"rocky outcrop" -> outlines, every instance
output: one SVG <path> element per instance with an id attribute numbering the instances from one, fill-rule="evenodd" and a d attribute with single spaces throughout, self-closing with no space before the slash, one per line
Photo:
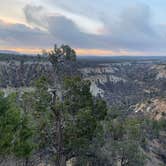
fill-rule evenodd
<path id="1" fill-rule="evenodd" d="M 166 99 L 162 98 L 162 99 L 157 98 L 159 99 L 153 99 L 140 103 L 139 103 L 134 106 L 132 106 L 133 111 L 136 113 L 143 113 L 143 114 L 151 119 L 156 120 L 160 120 L 162 118 L 166 118 Z"/>
<path id="2" fill-rule="evenodd" d="M 91 91 L 94 96 L 96 96 L 101 95 L 99 96 L 104 97 L 105 93 L 103 89 L 99 87 L 101 86 L 99 85 L 103 85 L 103 86 L 112 82 L 112 83 L 116 83 L 121 81 L 123 82 L 127 81 L 126 80 L 122 78 L 115 75 L 114 75 L 118 69 L 115 67 L 111 66 L 111 64 L 104 64 L 106 65 L 101 64 L 103 65 L 98 65 L 94 67 L 85 67 L 80 69 L 80 71 L 85 79 L 90 81 L 91 83 Z"/>
<path id="3" fill-rule="evenodd" d="M 156 70 L 157 74 L 156 77 L 157 81 L 159 79 L 165 79 L 166 77 L 166 65 L 164 64 L 160 65 L 156 65 L 152 66 L 152 69 Z"/>
<path id="4" fill-rule="evenodd" d="M 5 61 L 1 61 L 0 64 L 0 86 L 1 88 L 12 87 L 16 87 L 31 86 L 31 85 L 35 79 L 36 79 L 42 75 L 46 75 L 49 78 L 52 73 L 52 67 L 50 63 L 46 62 L 35 62 L 27 61 L 29 62 L 17 61 L 11 61 L 9 62 Z"/>

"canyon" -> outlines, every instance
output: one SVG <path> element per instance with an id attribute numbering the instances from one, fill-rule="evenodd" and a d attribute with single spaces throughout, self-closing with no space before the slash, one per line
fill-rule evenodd
<path id="1" fill-rule="evenodd" d="M 92 61 L 84 60 L 79 59 L 76 65 L 80 73 L 85 80 L 89 80 L 91 83 L 91 91 L 94 96 L 102 98 L 107 102 L 110 108 L 117 107 L 121 110 L 125 112 L 130 116 L 146 116 L 151 119 L 159 120 L 162 118 L 166 119 L 166 63 L 161 60 L 120 60 L 116 61 L 111 59 L 108 61 L 94 61 L 92 64 Z M 0 61 L 0 90 L 4 92 L 6 96 L 7 95 L 13 92 L 18 92 L 20 95 L 25 92 L 29 92 L 34 90 L 34 81 L 43 75 L 50 79 L 52 79 L 53 69 L 50 63 L 45 59 L 40 58 L 28 59 L 16 59 L 6 60 L 2 59 Z M 160 140 L 156 139 L 148 141 L 148 150 L 145 152 L 150 159 L 149 160 L 147 165 L 153 165 L 166 164 L 166 152 L 164 148 L 165 144 L 166 132 L 161 133 L 162 136 Z"/>

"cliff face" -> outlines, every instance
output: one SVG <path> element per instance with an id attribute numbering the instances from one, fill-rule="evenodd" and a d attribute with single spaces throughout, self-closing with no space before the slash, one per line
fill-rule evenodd
<path id="1" fill-rule="evenodd" d="M 109 63 L 90 65 L 85 65 L 79 64 L 79 70 L 82 74 L 85 80 L 91 80 L 91 90 L 94 96 L 100 96 L 104 98 L 110 106 L 114 105 L 123 107 L 124 111 L 131 110 L 136 115 L 142 113 L 145 115 L 157 120 L 166 115 L 166 103 L 165 99 L 166 93 L 166 65 L 162 65 L 153 63 L 130 63 L 132 62 L 125 63 Z M 33 90 L 33 81 L 43 75 L 44 75 L 50 79 L 53 73 L 53 69 L 50 63 L 46 61 L 42 62 L 30 61 L 9 61 L 0 61 L 0 87 L 7 95 L 14 91 L 19 91 L 20 93 L 23 91 L 29 91 Z M 147 154 L 150 159 L 148 165 L 157 165 L 161 164 L 166 163 L 165 149 L 163 147 L 166 145 L 160 140 L 153 140 L 148 142 L 149 148 Z M 165 133 L 161 133 L 164 141 L 165 139 Z"/>
<path id="2" fill-rule="evenodd" d="M 96 96 L 101 95 L 99 96 L 104 97 L 105 93 L 104 89 L 100 86 L 105 86 L 107 84 L 112 83 L 125 82 L 126 80 L 121 77 L 114 75 L 118 69 L 115 67 L 111 66 L 111 64 L 103 64 L 105 65 L 100 65 L 93 67 L 85 67 L 80 69 L 80 71 L 85 79 L 90 80 L 91 84 L 91 90 L 93 95 Z"/>
<path id="3" fill-rule="evenodd" d="M 159 65 L 151 63 L 125 63 L 114 63 L 96 64 L 92 66 L 88 65 L 79 65 L 79 70 L 82 74 L 84 78 L 91 81 L 91 91 L 94 96 L 100 96 L 105 98 L 110 105 L 116 104 L 123 105 L 129 105 L 136 104 L 139 102 L 149 98 L 161 95 L 165 95 L 166 89 L 166 85 L 165 87 L 166 82 L 165 75 L 166 72 L 165 65 Z M 32 84 L 34 80 L 43 75 L 44 75 L 50 79 L 53 73 L 53 69 L 50 63 L 46 61 L 41 62 L 33 61 L 9 61 L 11 62 L 5 61 L 0 61 L 0 88 L 6 88 L 8 87 L 13 88 L 28 87 L 33 86 Z"/>
<path id="4" fill-rule="evenodd" d="M 136 113 L 134 114 L 138 114 L 142 113 L 145 117 L 146 116 L 151 119 L 159 121 L 157 120 L 160 120 L 162 118 L 166 118 L 166 99 L 164 98 L 155 98 L 157 99 L 152 99 L 141 103 L 135 104 L 137 105 L 131 106 L 130 110 L 131 109 Z"/>
<path id="5" fill-rule="evenodd" d="M 13 61 L 9 62 L 5 61 L 1 61 L 0 64 L 0 86 L 1 88 L 12 87 L 18 87 L 31 86 L 32 81 L 36 79 L 42 75 L 47 75 L 45 76 L 50 77 L 50 75 L 52 72 L 52 67 L 50 63 L 48 62 L 31 62 Z"/>
<path id="6" fill-rule="evenodd" d="M 91 81 L 91 89 L 93 93 L 95 96 L 99 95 L 105 98 L 110 105 L 118 104 L 119 105 L 127 105 L 129 106 L 148 99 L 158 96 L 164 96 L 166 91 L 165 86 L 166 80 L 164 76 L 164 72 L 166 72 L 165 68 L 163 66 L 151 63 L 110 63 L 108 64 L 99 64 L 95 66 L 89 67 L 84 67 L 80 69 L 85 79 L 87 79 Z"/>

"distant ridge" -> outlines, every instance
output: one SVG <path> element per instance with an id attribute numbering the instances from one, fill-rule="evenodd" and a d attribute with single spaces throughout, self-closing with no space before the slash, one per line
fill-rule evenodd
<path id="1" fill-rule="evenodd" d="M 9 54 L 20 55 L 20 53 L 16 51 L 6 50 L 0 50 L 0 54 Z"/>
<path id="2" fill-rule="evenodd" d="M 118 59 L 123 60 L 159 60 L 163 59 L 166 60 L 166 56 L 90 56 L 84 55 L 86 56 L 77 56 L 79 60 L 80 59 L 85 59 L 86 61 L 86 59 L 90 60 L 88 59 L 93 60 L 113 60 L 117 59 L 120 60 Z"/>

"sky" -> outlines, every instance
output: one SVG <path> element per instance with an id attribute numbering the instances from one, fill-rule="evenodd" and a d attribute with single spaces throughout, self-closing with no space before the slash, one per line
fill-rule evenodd
<path id="1" fill-rule="evenodd" d="M 50 49 L 55 44 L 61 45 L 62 44 L 67 44 L 74 48 L 79 55 L 135 55 L 139 56 L 152 55 L 166 55 L 166 0 L 97 0 L 93 1 L 87 0 L 14 0 L 0 0 L 0 50 L 12 50 L 24 53 L 39 53 L 43 49 Z"/>

